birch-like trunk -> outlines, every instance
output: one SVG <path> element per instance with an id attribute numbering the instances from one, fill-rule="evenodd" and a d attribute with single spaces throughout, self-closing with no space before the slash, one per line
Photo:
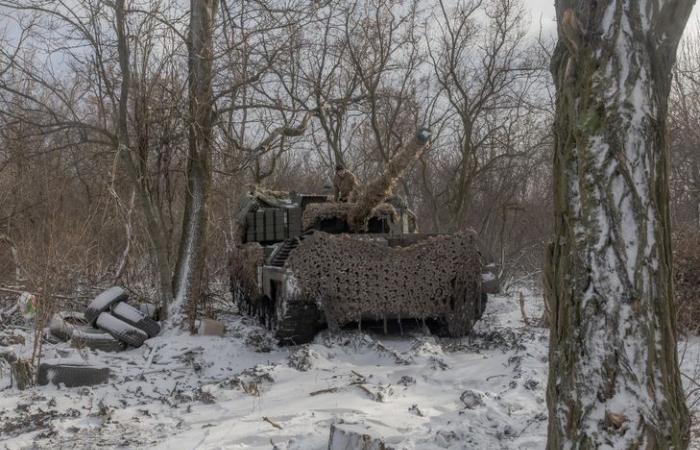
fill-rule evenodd
<path id="1" fill-rule="evenodd" d="M 189 69 L 188 89 L 189 93 L 189 141 L 187 179 L 187 191 L 182 234 L 175 277 L 175 301 L 173 305 L 172 313 L 177 313 L 184 304 L 188 305 L 190 320 L 194 321 L 194 311 L 200 299 L 205 282 L 204 275 L 206 250 L 207 222 L 207 205 L 211 180 L 213 101 L 212 85 L 213 69 L 213 43 L 214 21 L 218 0 L 190 0 Z"/>
<path id="2" fill-rule="evenodd" d="M 557 90 L 554 161 L 556 237 L 553 253 L 550 364 L 547 398 L 549 412 L 548 449 L 682 449 L 688 446 L 689 419 L 679 374 L 672 294 L 669 200 L 669 159 L 665 129 L 671 74 L 678 43 L 695 0 L 556 0 L 559 42 L 551 63 Z"/>

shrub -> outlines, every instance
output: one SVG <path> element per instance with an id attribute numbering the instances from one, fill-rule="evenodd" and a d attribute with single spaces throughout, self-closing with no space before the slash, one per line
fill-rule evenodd
<path id="1" fill-rule="evenodd" d="M 674 234 L 674 275 L 677 322 L 680 330 L 696 334 L 700 334 L 700 231 L 682 230 Z"/>

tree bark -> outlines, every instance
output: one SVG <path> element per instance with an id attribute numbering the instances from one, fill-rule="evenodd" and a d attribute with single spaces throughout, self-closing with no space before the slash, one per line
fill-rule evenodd
<path id="1" fill-rule="evenodd" d="M 186 203 L 184 212 L 183 229 L 175 277 L 175 301 L 171 313 L 177 313 L 184 304 L 188 305 L 190 321 L 194 322 L 194 314 L 205 284 L 205 269 L 207 226 L 207 205 L 211 181 L 212 138 L 213 118 L 213 41 L 214 21 L 218 0 L 190 0 L 189 69 L 188 89 L 189 93 L 189 138 Z"/>
<path id="2" fill-rule="evenodd" d="M 116 0 L 115 5 L 115 22 L 117 34 L 117 47 L 120 69 L 122 75 L 117 116 L 117 151 L 134 189 L 139 206 L 144 215 L 154 262 L 159 281 L 159 289 L 160 301 L 163 312 L 168 310 L 164 307 L 172 301 L 171 274 L 168 252 L 168 247 L 159 217 L 146 186 L 144 179 L 144 172 L 139 170 L 132 157 L 129 141 L 128 118 L 128 105 L 130 93 L 129 89 L 131 81 L 129 59 L 129 47 L 126 32 L 125 16 L 126 12 L 125 0 Z"/>
<path id="3" fill-rule="evenodd" d="M 559 42 L 552 58 L 552 70 L 557 90 L 554 167 L 555 221 L 550 362 L 547 398 L 549 412 L 548 449 L 682 449 L 688 446 L 689 418 L 679 374 L 672 294 L 669 195 L 669 157 L 666 140 L 667 101 L 677 45 L 695 0 L 608 0 L 604 1 L 556 0 Z"/>

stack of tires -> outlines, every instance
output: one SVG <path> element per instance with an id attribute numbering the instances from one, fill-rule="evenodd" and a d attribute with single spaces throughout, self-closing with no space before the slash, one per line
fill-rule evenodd
<path id="1" fill-rule="evenodd" d="M 124 349 L 128 346 L 135 347 L 140 347 L 146 340 L 159 334 L 160 326 L 154 318 L 155 312 L 153 305 L 143 304 L 137 308 L 127 303 L 128 293 L 120 287 L 113 287 L 100 294 L 90 302 L 84 313 L 74 312 L 59 312 L 52 319 L 48 330 L 52 336 L 63 341 L 70 341 L 72 346 L 80 348 L 84 347 L 106 351 L 119 351 Z"/>

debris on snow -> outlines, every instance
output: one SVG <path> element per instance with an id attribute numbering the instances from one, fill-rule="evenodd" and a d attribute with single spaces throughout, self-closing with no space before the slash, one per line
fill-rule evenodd
<path id="1" fill-rule="evenodd" d="M 223 323 L 219 321 L 211 319 L 200 319 L 199 324 L 197 328 L 197 334 L 204 336 L 223 336 L 225 331 L 225 327 Z"/>
<path id="2" fill-rule="evenodd" d="M 466 390 L 461 394 L 460 399 L 464 404 L 466 408 L 470 409 L 474 409 L 481 406 L 484 406 L 484 403 L 482 399 L 483 395 L 473 390 Z"/>
<path id="3" fill-rule="evenodd" d="M 332 424 L 330 430 L 330 437 L 328 447 L 329 450 L 388 450 L 392 447 L 387 443 L 393 441 L 397 442 L 401 439 L 395 435 L 389 439 L 381 434 L 389 432 L 397 433 L 396 431 L 377 425 L 371 426 L 367 424 Z"/>
<path id="4" fill-rule="evenodd" d="M 265 331 L 246 318 L 232 315 L 219 315 L 226 328 L 224 336 L 192 336 L 186 333 L 167 332 L 146 341 L 143 346 L 116 353 L 70 347 L 70 342 L 44 343 L 44 362 L 110 367 L 109 383 L 82 387 L 35 386 L 22 391 L 12 384 L 10 368 L 0 357 L 0 440 L 7 449 L 61 447 L 84 449 L 99 447 L 143 448 L 230 448 L 236 450 L 328 450 L 331 426 L 370 434 L 395 450 L 490 449 L 541 449 L 545 446 L 547 422 L 546 393 L 548 331 L 523 325 L 517 296 L 495 296 L 471 336 L 459 339 L 442 339 L 416 332 L 405 337 L 357 332 L 323 333 L 304 346 L 281 348 L 268 341 L 265 353 L 249 343 L 265 336 Z M 30 328 L 19 326 L 0 329 L 0 353 L 9 352 L 23 360 L 31 356 L 34 335 Z M 700 360 L 700 341 L 696 339 L 684 346 L 683 370 L 692 375 Z M 541 298 L 525 291 L 528 312 L 535 318 L 541 311 Z M 465 404 L 474 401 L 471 410 Z"/>

